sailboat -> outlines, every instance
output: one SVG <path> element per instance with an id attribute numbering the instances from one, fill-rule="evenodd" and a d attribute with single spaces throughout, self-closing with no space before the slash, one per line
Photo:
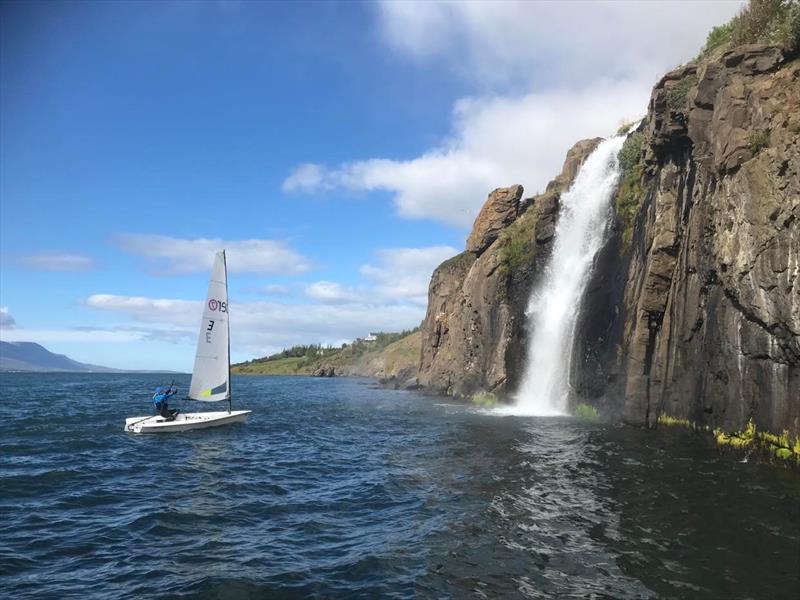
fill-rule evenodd
<path id="1" fill-rule="evenodd" d="M 228 401 L 227 411 L 187 413 L 180 413 L 173 419 L 166 419 L 160 415 L 126 418 L 125 431 L 136 433 L 157 433 L 193 430 L 245 422 L 250 410 L 231 410 L 229 323 L 229 311 L 227 287 L 227 272 L 225 250 L 216 253 L 203 312 L 191 382 L 187 399 L 207 402 Z"/>

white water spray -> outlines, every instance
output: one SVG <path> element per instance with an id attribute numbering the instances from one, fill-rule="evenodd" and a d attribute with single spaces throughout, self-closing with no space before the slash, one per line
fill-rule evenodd
<path id="1" fill-rule="evenodd" d="M 580 168 L 572 187 L 561 196 L 560 216 L 556 227 L 553 251 L 541 282 L 532 292 L 526 313 L 532 332 L 529 347 L 526 368 L 515 406 L 508 411 L 516 414 L 549 416 L 565 414 L 569 392 L 569 377 L 575 327 L 581 300 L 591 273 L 594 259 L 605 239 L 609 226 L 611 211 L 611 201 L 619 176 L 618 154 L 626 136 L 619 136 L 601 142 Z"/>

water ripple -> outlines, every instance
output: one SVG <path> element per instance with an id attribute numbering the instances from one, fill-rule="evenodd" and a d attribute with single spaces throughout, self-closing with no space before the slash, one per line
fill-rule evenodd
<path id="1" fill-rule="evenodd" d="M 167 436 L 132 436 L 121 431 L 123 418 L 147 410 L 147 391 L 159 383 L 157 376 L 4 374 L 0 376 L 5 403 L 0 408 L 0 584 L 6 596 L 16 598 L 300 598 L 465 598 L 790 598 L 797 589 L 800 497 L 798 474 L 722 459 L 698 437 L 583 425 L 568 419 L 502 417 L 404 392 L 382 390 L 359 380 L 256 378 L 236 380 L 237 402 L 255 410 L 248 425 Z"/>

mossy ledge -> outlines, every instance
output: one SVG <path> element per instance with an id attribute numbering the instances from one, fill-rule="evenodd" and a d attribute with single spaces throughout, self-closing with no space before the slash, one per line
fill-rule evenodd
<path id="1" fill-rule="evenodd" d="M 500 256 L 500 268 L 507 273 L 512 273 L 525 266 L 533 263 L 536 253 L 535 237 L 536 215 L 535 211 L 529 209 L 502 232 L 499 238 Z"/>
<path id="2" fill-rule="evenodd" d="M 472 395 L 470 399 L 471 403 L 477 406 L 488 408 L 495 407 L 499 401 L 498 397 L 492 392 L 481 391 Z"/>
<path id="3" fill-rule="evenodd" d="M 622 249 L 626 252 L 630 249 L 633 236 L 634 225 L 645 195 L 644 189 L 641 182 L 644 174 L 643 153 L 642 151 L 646 136 L 640 132 L 634 132 L 628 135 L 618 156 L 622 177 L 615 199 L 615 208 L 622 241 Z"/>
<path id="4" fill-rule="evenodd" d="M 681 427 L 697 432 L 712 433 L 716 444 L 722 449 L 729 449 L 745 453 L 746 457 L 755 456 L 767 461 L 800 468 L 800 436 L 796 436 L 792 442 L 789 432 L 785 430 L 780 434 L 776 434 L 764 431 L 759 431 L 751 418 L 744 430 L 735 432 L 724 432 L 719 429 L 712 430 L 707 426 L 699 426 L 692 420 L 672 417 L 663 413 L 658 418 L 659 425 L 671 427 Z"/>
<path id="5" fill-rule="evenodd" d="M 599 415 L 597 410 L 592 406 L 588 404 L 584 403 L 580 403 L 575 406 L 573 413 L 576 417 L 582 420 L 591 422 L 595 422 L 599 420 Z"/>
<path id="6" fill-rule="evenodd" d="M 476 261 L 476 255 L 472 252 L 468 251 L 464 251 L 446 260 L 440 264 L 437 270 L 454 269 L 465 269 Z"/>

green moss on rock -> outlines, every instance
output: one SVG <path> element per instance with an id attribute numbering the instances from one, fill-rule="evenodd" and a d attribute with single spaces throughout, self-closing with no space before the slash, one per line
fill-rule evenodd
<path id="1" fill-rule="evenodd" d="M 445 261 L 440 264 L 437 270 L 452 269 L 465 269 L 475 262 L 476 256 L 475 254 L 469 251 L 464 251 Z"/>
<path id="2" fill-rule="evenodd" d="M 641 182 L 643 174 L 643 164 L 637 164 L 624 174 L 618 190 L 615 203 L 617 218 L 620 225 L 623 248 L 626 252 L 630 247 L 632 240 L 635 221 L 645 194 Z"/>
<path id="3" fill-rule="evenodd" d="M 674 111 L 680 111 L 684 110 L 686 106 L 686 102 L 689 90 L 696 85 L 698 80 L 696 75 L 692 74 L 684 77 L 670 87 L 666 93 L 666 102 L 668 107 Z"/>
<path id="4" fill-rule="evenodd" d="M 742 431 L 732 432 L 725 432 L 719 429 L 714 429 L 713 434 L 716 444 L 722 448 L 728 448 L 743 452 L 749 455 L 755 455 L 771 461 L 777 460 L 779 463 L 800 466 L 800 435 L 792 443 L 790 433 L 786 429 L 780 434 L 776 434 L 758 430 L 752 419 Z M 688 419 L 677 418 L 663 413 L 658 418 L 658 424 L 666 426 L 686 428 L 696 432 L 710 432 L 709 426 L 698 426 L 695 422 Z"/>
<path id="5" fill-rule="evenodd" d="M 627 172 L 640 163 L 642 155 L 642 149 L 645 138 L 644 134 L 640 132 L 632 132 L 626 139 L 618 155 L 619 165 L 623 172 Z"/>
<path id="6" fill-rule="evenodd" d="M 626 134 L 630 131 L 634 123 L 632 122 L 625 121 L 620 124 L 617 130 L 616 135 L 618 136 Z"/>
<path id="7" fill-rule="evenodd" d="M 589 421 L 593 422 L 599 420 L 599 415 L 596 409 L 592 406 L 585 403 L 579 403 L 574 410 L 574 415 L 582 420 Z"/>
<path id="8" fill-rule="evenodd" d="M 676 427 L 675 426 L 688 428 L 693 430 L 697 428 L 694 422 L 687 419 L 683 419 L 672 417 L 664 413 L 663 413 L 658 416 L 657 422 L 661 425 L 668 426 Z"/>
<path id="9" fill-rule="evenodd" d="M 618 189 L 615 201 L 616 215 L 620 226 L 623 250 L 628 251 L 632 240 L 634 224 L 644 197 L 644 190 L 641 184 L 644 170 L 642 150 L 646 141 L 645 135 L 640 132 L 632 132 L 626 139 L 618 155 L 618 159 L 622 175 L 622 180 Z"/>
<path id="10" fill-rule="evenodd" d="M 509 274 L 532 263 L 536 254 L 535 230 L 536 220 L 535 209 L 529 209 L 513 223 L 502 232 L 498 240 L 499 248 L 500 267 Z"/>
<path id="11" fill-rule="evenodd" d="M 748 137 L 748 147 L 754 156 L 769 145 L 770 135 L 770 130 L 762 130 L 760 131 L 751 132 Z"/>
<path id="12" fill-rule="evenodd" d="M 471 400 L 472 404 L 486 408 L 490 408 L 495 406 L 498 402 L 497 396 L 494 393 L 482 391 L 471 396 Z"/>
<path id="13" fill-rule="evenodd" d="M 756 453 L 771 459 L 776 459 L 800 466 L 800 436 L 797 436 L 792 445 L 788 431 L 783 431 L 780 435 L 767 432 L 759 431 L 751 418 L 744 430 L 730 433 L 722 431 L 718 429 L 714 430 L 714 439 L 719 446 L 732 448 L 745 451 L 749 453 Z"/>

